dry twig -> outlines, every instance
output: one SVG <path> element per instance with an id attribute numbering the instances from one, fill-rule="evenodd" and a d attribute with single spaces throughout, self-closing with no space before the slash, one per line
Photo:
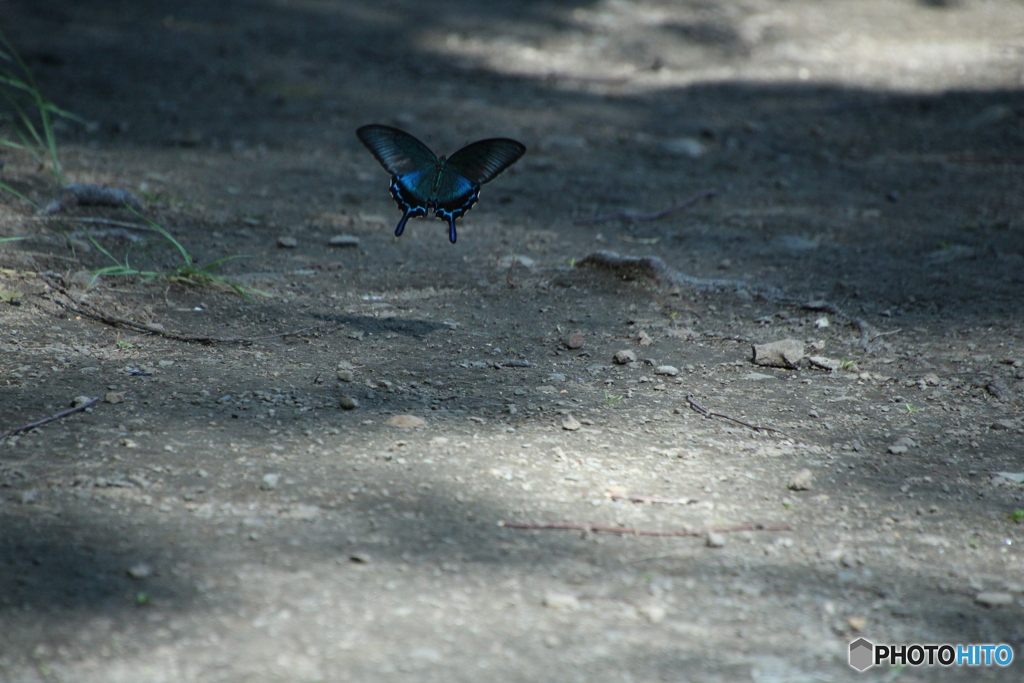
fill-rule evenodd
<path id="1" fill-rule="evenodd" d="M 513 529 L 536 530 L 567 530 L 610 533 L 625 535 L 669 537 L 694 537 L 705 536 L 711 533 L 720 534 L 747 531 L 788 531 L 793 528 L 787 524 L 777 525 L 755 524 L 748 524 L 729 527 L 720 527 L 692 530 L 686 529 L 648 530 L 587 524 L 567 523 L 537 523 L 500 521 L 499 526 Z"/>
<path id="2" fill-rule="evenodd" d="M 95 397 L 79 405 L 56 414 L 0 434 L 0 441 L 23 432 L 26 432 L 38 427 L 42 426 L 50 422 L 55 421 L 84 410 L 90 407 L 99 401 L 101 397 Z"/>
<path id="3" fill-rule="evenodd" d="M 658 220 L 668 215 L 688 208 L 703 200 L 712 198 L 718 194 L 716 188 L 700 192 L 683 201 L 657 211 L 649 213 L 639 213 L 631 211 L 618 211 L 583 219 L 578 219 L 573 222 L 577 225 L 593 225 L 618 220 L 638 222 Z"/>
<path id="4" fill-rule="evenodd" d="M 78 299 L 71 294 L 64 285 L 52 278 L 48 281 L 54 289 L 73 303 L 69 304 L 53 297 L 54 303 L 74 312 L 114 327 L 125 327 L 142 333 L 155 335 L 181 342 L 209 345 L 226 344 L 250 345 L 259 341 L 300 335 L 321 329 L 319 325 L 311 326 L 290 331 L 257 337 L 248 337 L 222 338 L 203 335 L 195 335 L 181 334 L 164 330 L 161 326 L 152 323 L 144 324 L 112 314 L 86 301 Z"/>
<path id="5" fill-rule="evenodd" d="M 754 425 L 732 417 L 722 413 L 711 411 L 697 402 L 694 398 L 692 394 L 687 394 L 686 399 L 690 406 L 697 412 L 709 418 L 716 417 L 728 420 L 756 431 L 763 431 L 777 433 L 789 438 L 787 434 L 780 430 L 772 428 Z"/>
<path id="6" fill-rule="evenodd" d="M 699 503 L 701 499 L 691 498 L 668 499 L 657 497 L 633 495 L 610 494 L 609 497 L 613 500 L 624 500 L 639 503 L 645 503 L 676 504 L 687 505 Z"/>

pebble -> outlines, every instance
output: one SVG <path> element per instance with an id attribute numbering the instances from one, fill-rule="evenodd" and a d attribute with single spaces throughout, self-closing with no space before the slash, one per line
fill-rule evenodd
<path id="1" fill-rule="evenodd" d="M 328 246 L 339 247 L 358 247 L 360 242 L 359 238 L 351 235 L 337 235 L 330 238 L 328 242 Z"/>
<path id="2" fill-rule="evenodd" d="M 1012 594 L 1004 592 L 980 592 L 975 597 L 975 601 L 979 604 L 986 607 L 997 607 L 1011 605 L 1015 602 Z"/>
<path id="3" fill-rule="evenodd" d="M 173 360 L 166 359 L 158 361 L 158 366 L 164 368 L 173 366 L 176 362 Z"/>
<path id="4" fill-rule="evenodd" d="M 154 572 L 152 566 L 144 562 L 141 562 L 125 570 L 128 576 L 133 579 L 139 580 L 148 578 L 153 575 Z"/>
<path id="5" fill-rule="evenodd" d="M 667 614 L 666 608 L 661 605 L 654 604 L 639 607 L 637 611 L 640 615 L 646 618 L 651 624 L 658 624 L 664 621 Z"/>
<path id="6" fill-rule="evenodd" d="M 542 602 L 543 606 L 560 611 L 576 611 L 580 609 L 580 602 L 576 597 L 570 594 L 565 594 L 553 592 L 549 592 L 544 597 Z"/>
<path id="7" fill-rule="evenodd" d="M 812 488 L 813 478 L 813 474 L 810 469 L 805 468 L 796 473 L 790 480 L 788 486 L 789 489 L 796 491 L 810 490 Z"/>
<path id="8" fill-rule="evenodd" d="M 628 364 L 636 361 L 636 354 L 630 350 L 621 350 L 616 352 L 613 358 L 613 362 L 622 365 Z"/>
<path id="9" fill-rule="evenodd" d="M 753 345 L 753 362 L 757 365 L 771 367 L 794 368 L 804 356 L 804 342 L 791 338 L 760 345 Z"/>
<path id="10" fill-rule="evenodd" d="M 705 543 L 707 547 L 714 548 L 724 547 L 726 541 L 724 535 L 714 532 L 707 532 Z"/>
<path id="11" fill-rule="evenodd" d="M 354 374 L 351 369 L 343 368 L 339 368 L 336 373 L 337 377 L 339 381 L 348 382 L 354 381 Z"/>
<path id="12" fill-rule="evenodd" d="M 297 247 L 298 243 L 297 239 L 295 237 L 287 236 L 281 236 L 277 238 L 277 244 L 279 248 L 284 248 L 291 249 Z"/>
<path id="13" fill-rule="evenodd" d="M 646 347 L 654 343 L 653 338 L 645 331 L 640 331 L 636 338 L 640 346 Z"/>
<path id="14" fill-rule="evenodd" d="M 118 404 L 124 402 L 124 392 L 107 392 L 104 396 L 104 402 L 112 404 Z"/>
<path id="15" fill-rule="evenodd" d="M 396 415 L 389 418 L 385 421 L 385 424 L 396 427 L 406 429 L 417 428 L 426 426 L 426 422 L 424 419 L 413 415 L 404 414 L 400 415 Z"/>
<path id="16" fill-rule="evenodd" d="M 23 504 L 33 504 L 37 503 L 38 499 L 38 495 L 37 491 L 33 490 L 29 490 L 21 492 L 18 498 L 19 502 Z"/>
<path id="17" fill-rule="evenodd" d="M 349 410 L 353 410 L 359 408 L 359 402 L 356 398 L 346 395 L 339 397 L 339 405 L 342 409 Z"/>
<path id="18" fill-rule="evenodd" d="M 577 333 L 572 335 L 568 338 L 566 342 L 566 346 L 570 349 L 578 349 L 583 347 L 585 343 L 584 335 Z"/>
<path id="19" fill-rule="evenodd" d="M 822 356 L 809 356 L 808 360 L 813 366 L 833 372 L 838 371 L 842 366 L 842 362 L 838 360 Z"/>
<path id="20" fill-rule="evenodd" d="M 814 326 L 819 329 L 826 328 L 830 327 L 830 322 L 827 317 L 823 316 L 815 320 Z"/>
<path id="21" fill-rule="evenodd" d="M 661 146 L 664 151 L 670 154 L 697 159 L 706 153 L 706 149 L 705 145 L 695 138 L 689 137 L 665 140 Z"/>
<path id="22" fill-rule="evenodd" d="M 526 268 L 534 268 L 536 264 L 533 258 L 521 255 L 509 255 L 502 258 L 498 261 L 499 268 L 508 269 L 515 265 L 522 266 Z"/>
<path id="23" fill-rule="evenodd" d="M 654 374 L 659 375 L 675 376 L 679 374 L 679 370 L 675 367 L 670 365 L 663 365 L 655 367 Z"/>
<path id="24" fill-rule="evenodd" d="M 580 429 L 582 425 L 576 418 L 570 415 L 563 420 L 562 425 L 562 429 L 569 431 L 576 431 Z"/>
<path id="25" fill-rule="evenodd" d="M 280 480 L 280 474 L 274 473 L 268 473 L 263 476 L 260 486 L 260 490 L 270 491 L 276 489 L 277 486 Z"/>
<path id="26" fill-rule="evenodd" d="M 566 381 L 566 376 L 561 373 L 549 373 L 547 376 L 548 381 L 553 381 L 562 382 Z"/>

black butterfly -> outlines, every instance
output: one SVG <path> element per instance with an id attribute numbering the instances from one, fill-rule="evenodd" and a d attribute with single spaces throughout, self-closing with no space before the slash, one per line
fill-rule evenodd
<path id="1" fill-rule="evenodd" d="M 430 208 L 435 210 L 434 216 L 448 221 L 450 243 L 457 242 L 455 220 L 465 214 L 478 200 L 481 185 L 490 181 L 520 158 L 526 151 L 525 146 L 514 140 L 503 138 L 484 139 L 457 150 L 450 158 L 436 156 L 426 145 L 411 135 L 396 128 L 376 124 L 361 127 L 355 132 L 361 141 L 392 176 L 391 193 L 404 214 L 396 227 L 395 236 L 401 236 L 409 218 L 426 216 Z"/>

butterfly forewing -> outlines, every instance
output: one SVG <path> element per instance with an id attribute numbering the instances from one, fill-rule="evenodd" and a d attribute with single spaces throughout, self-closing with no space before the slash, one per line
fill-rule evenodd
<path id="1" fill-rule="evenodd" d="M 493 138 L 475 142 L 454 153 L 447 161 L 448 167 L 456 173 L 478 184 L 487 183 L 518 160 L 526 151 L 525 146 L 514 140 L 503 138 Z"/>
<path id="2" fill-rule="evenodd" d="M 402 175 L 414 172 L 431 170 L 436 166 L 437 157 L 427 146 L 411 135 L 393 127 L 375 124 L 361 127 L 356 132 L 358 137 L 387 171 L 393 175 Z"/>

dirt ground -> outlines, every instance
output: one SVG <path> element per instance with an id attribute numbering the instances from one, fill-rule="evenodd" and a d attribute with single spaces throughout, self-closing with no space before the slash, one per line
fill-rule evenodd
<path id="1" fill-rule="evenodd" d="M 31 236 L 0 245 L 0 289 L 18 300 L 0 303 L 0 432 L 55 414 L 80 397 L 105 397 L 86 410 L 0 442 L 0 680 L 13 682 L 602 681 L 606 682 L 1024 681 L 1024 527 L 1013 518 L 1024 502 L 1024 2 L 988 0 L 676 0 L 375 0 L 8 0 L 0 5 L 0 27 L 23 54 L 45 94 L 89 124 L 60 123 L 59 149 L 69 181 L 129 188 L 200 263 L 242 254 L 215 271 L 260 293 L 246 300 L 227 289 L 105 276 L 89 287 L 90 271 L 112 264 L 88 239 L 144 268 L 170 273 L 178 254 L 154 233 L 113 224 L 142 222 L 125 208 L 80 205 L 46 218 L 8 193 L 0 194 L 0 237 Z M 481 137 L 511 136 L 529 147 L 525 158 L 487 186 L 450 245 L 443 221 L 416 219 L 397 240 L 387 176 L 353 134 L 367 122 L 401 126 L 444 154 Z M 847 665 L 848 643 L 862 636 L 875 643 L 1009 643 L 1018 655 L 1010 667 L 875 667 L 860 675 Z M 8 149 L 0 179 L 42 206 L 61 193 L 47 169 Z M 683 280 L 580 264 L 596 250 L 659 258 Z M 751 345 L 795 338 L 806 356 L 794 370 L 753 364 Z M 695 538 L 509 528 L 500 521 L 697 532 Z M 711 189 L 718 195 L 655 220 L 643 217 Z M 181 342 L 173 334 L 255 339 L 252 344 Z M 159 335 L 112 324 L 112 316 L 161 327 Z M 703 532 L 712 528 L 790 525 L 788 530 Z M 635 217 L 586 221 L 618 211 Z"/>

